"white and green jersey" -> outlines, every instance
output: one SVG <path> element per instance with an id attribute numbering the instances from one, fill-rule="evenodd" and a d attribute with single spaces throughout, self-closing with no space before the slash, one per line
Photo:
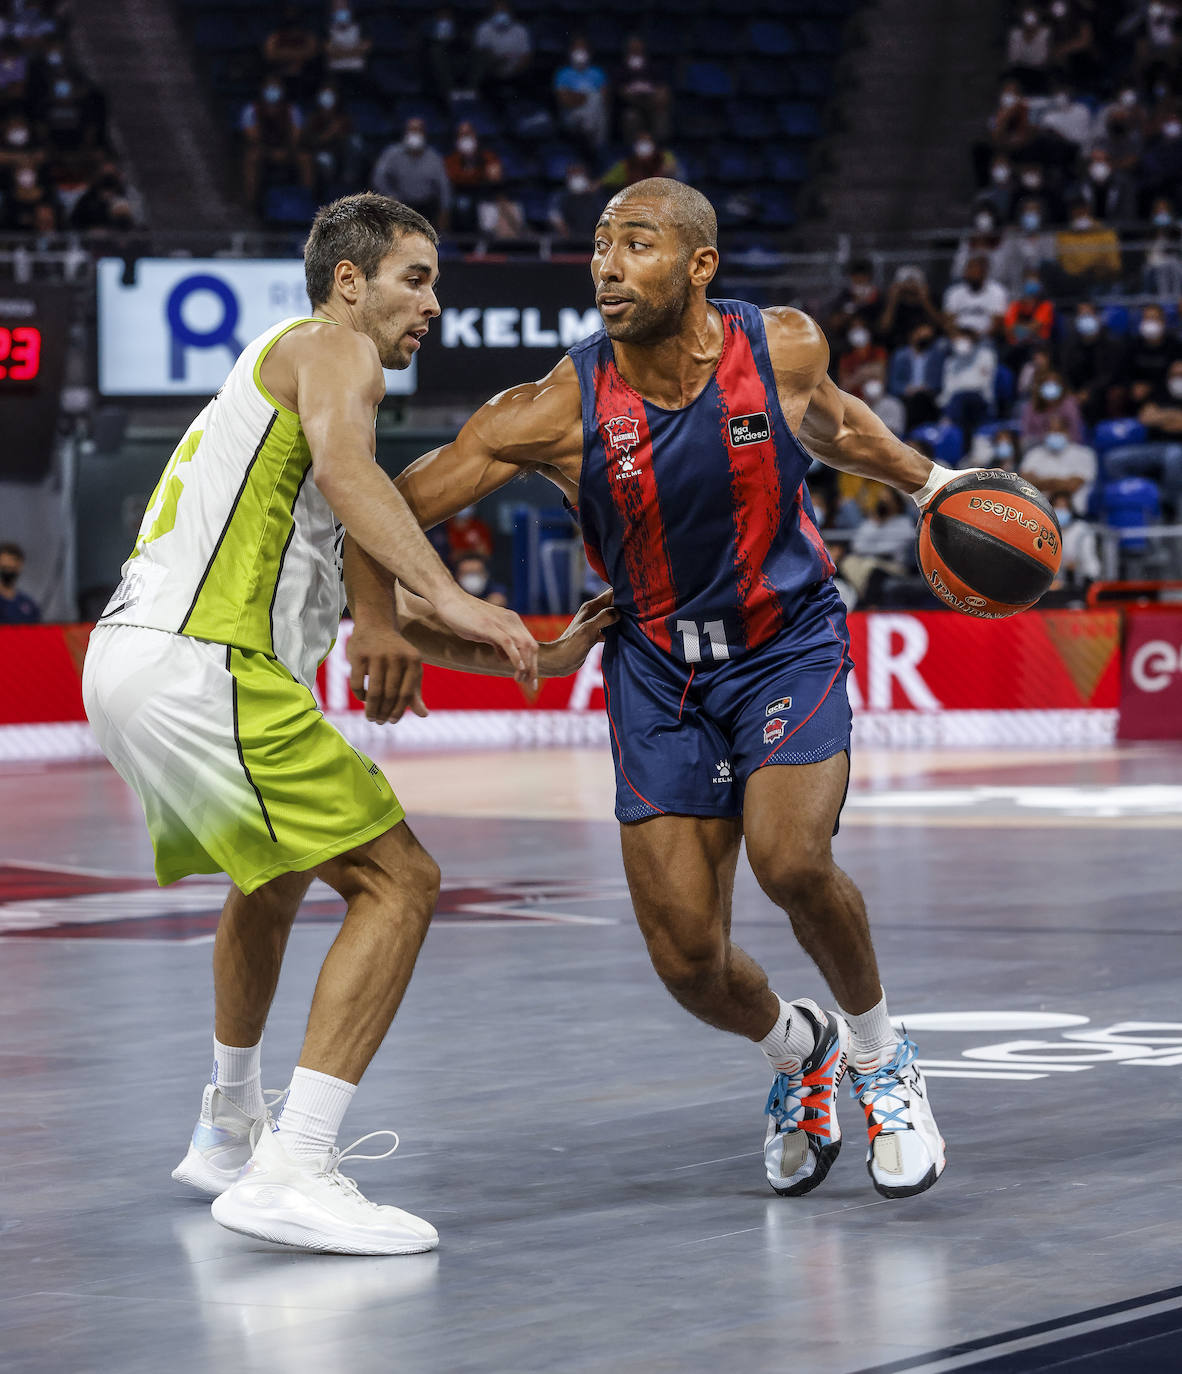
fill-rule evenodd
<path id="1" fill-rule="evenodd" d="M 282 406 L 263 388 L 260 366 L 274 342 L 307 319 L 293 318 L 274 326 L 245 347 L 219 393 L 199 413 L 173 453 L 152 496 L 134 548 L 122 570 L 122 579 L 99 623 L 149 627 L 274 656 L 303 684 L 311 688 L 318 665 L 332 646 L 344 607 L 341 551 L 344 532 L 312 479 L 310 451 L 296 413 Z"/>

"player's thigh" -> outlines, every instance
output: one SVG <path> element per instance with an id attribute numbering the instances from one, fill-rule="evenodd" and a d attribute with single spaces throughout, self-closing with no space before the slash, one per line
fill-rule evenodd
<path id="1" fill-rule="evenodd" d="M 741 821 L 737 818 L 708 818 L 688 816 L 662 816 L 620 827 L 623 862 L 637 920 L 658 970 L 680 964 L 715 960 L 723 952 L 730 922 L 730 903 L 741 837 Z"/>
<path id="2" fill-rule="evenodd" d="M 831 843 L 847 793 L 850 767 L 848 753 L 844 750 L 816 763 L 771 765 L 758 769 L 748 780 L 745 793 L 744 834 L 749 861 L 756 878 L 767 891 L 808 884 L 822 877 L 832 862 Z"/>
<path id="3" fill-rule="evenodd" d="M 392 910 L 416 912 L 429 920 L 439 893 L 440 872 L 437 864 L 403 820 L 366 842 L 335 856 L 317 867 L 316 874 L 348 902 L 365 895 L 375 898 Z"/>
<path id="4" fill-rule="evenodd" d="M 280 927 L 292 924 L 315 876 L 309 872 L 290 872 L 272 879 L 248 894 L 234 885 L 231 890 L 230 902 L 236 914 L 249 921 L 269 924 Z"/>

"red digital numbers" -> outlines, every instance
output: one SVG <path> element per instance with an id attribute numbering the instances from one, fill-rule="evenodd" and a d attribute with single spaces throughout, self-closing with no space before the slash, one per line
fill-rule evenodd
<path id="1" fill-rule="evenodd" d="M 0 380 L 26 381 L 35 379 L 39 375 L 40 367 L 42 338 L 40 329 L 32 326 L 20 326 L 11 330 L 0 326 Z"/>

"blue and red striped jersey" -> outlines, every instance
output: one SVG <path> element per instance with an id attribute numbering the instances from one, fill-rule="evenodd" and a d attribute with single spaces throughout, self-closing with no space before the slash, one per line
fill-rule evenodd
<path id="1" fill-rule="evenodd" d="M 711 381 L 689 406 L 671 411 L 648 402 L 621 378 L 609 338 L 602 330 L 569 350 L 582 388 L 583 458 L 578 512 L 590 563 L 615 590 L 615 605 L 651 642 L 681 661 L 696 664 L 736 658 L 770 640 L 791 621 L 798 604 L 832 575 L 835 568 L 815 525 L 813 507 L 804 481 L 811 459 L 788 426 L 780 406 L 760 310 L 744 301 L 711 301 L 722 317 L 724 348 Z"/>

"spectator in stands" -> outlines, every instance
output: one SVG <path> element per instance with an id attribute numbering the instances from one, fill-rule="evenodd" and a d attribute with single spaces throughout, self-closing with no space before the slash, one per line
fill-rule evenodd
<path id="1" fill-rule="evenodd" d="M 1136 332 L 1127 339 L 1117 373 L 1117 382 L 1125 390 L 1129 412 L 1134 414 L 1158 392 L 1171 366 L 1182 354 L 1182 342 L 1168 329 L 1164 310 L 1158 304 L 1144 306 Z"/>
<path id="2" fill-rule="evenodd" d="M 65 68 L 54 73 L 43 102 L 38 107 L 37 114 L 51 145 L 58 150 L 99 147 L 105 140 L 105 99 L 95 86 L 78 72 Z"/>
<path id="3" fill-rule="evenodd" d="M 296 100 L 305 100 L 315 88 L 318 72 L 320 43 L 316 35 L 304 25 L 302 8 L 295 4 L 285 4 L 282 9 L 278 25 L 267 37 L 263 45 L 262 54 L 267 75 L 279 78 L 288 96 Z"/>
<path id="4" fill-rule="evenodd" d="M 521 241 L 530 237 L 522 204 L 510 195 L 507 189 L 498 189 L 493 198 L 481 201 L 477 207 L 478 227 L 481 234 L 498 242 Z"/>
<path id="5" fill-rule="evenodd" d="M 1154 236 L 1147 251 L 1143 267 L 1143 282 L 1145 291 L 1159 296 L 1182 297 L 1182 228 L 1177 221 L 1171 200 L 1162 197 L 1153 203 L 1150 221 L 1153 227 Z"/>
<path id="6" fill-rule="evenodd" d="M 322 200 L 331 199 L 357 183 L 360 152 L 360 141 L 354 130 L 352 119 L 342 101 L 338 90 L 332 84 L 324 84 L 316 94 L 314 106 L 303 127 L 302 136 L 303 144 L 313 162 L 317 193 Z"/>
<path id="7" fill-rule="evenodd" d="M 1148 139 L 1137 171 L 1139 200 L 1143 213 L 1155 198 L 1175 194 L 1182 183 L 1182 113 L 1175 111 L 1164 117 L 1157 134 Z"/>
<path id="8" fill-rule="evenodd" d="M 1110 478 L 1143 476 L 1158 483 L 1164 501 L 1175 520 L 1182 520 L 1182 357 L 1173 362 L 1159 386 L 1140 408 L 1138 417 L 1148 430 L 1149 442 L 1110 449 L 1105 456 L 1105 465 Z"/>
<path id="9" fill-rule="evenodd" d="M 324 66 L 327 76 L 343 91 L 356 91 L 360 87 L 373 43 L 366 38 L 347 0 L 333 0 L 324 47 Z"/>
<path id="10" fill-rule="evenodd" d="M 682 180 L 683 172 L 673 152 L 667 148 L 659 147 L 649 133 L 642 132 L 633 145 L 631 153 L 614 164 L 603 174 L 600 184 L 603 189 L 612 192 L 650 177 L 661 177 Z"/>
<path id="11" fill-rule="evenodd" d="M 493 581 L 489 565 L 485 557 L 479 553 L 468 553 L 459 557 L 455 565 L 455 577 L 461 588 L 469 594 L 491 604 L 504 607 L 508 605 L 507 589 L 502 585 Z"/>
<path id="12" fill-rule="evenodd" d="M 1067 388 L 1061 373 L 1050 370 L 1043 373 L 1031 393 L 1023 403 L 1020 415 L 1020 428 L 1025 452 L 1039 443 L 1050 430 L 1054 421 L 1063 420 L 1065 431 L 1074 443 L 1082 443 L 1084 438 L 1083 422 L 1077 401 Z"/>
<path id="13" fill-rule="evenodd" d="M 8 116 L 0 143 L 0 171 L 11 173 L 21 167 L 32 167 L 38 171 L 46 162 L 46 154 L 43 147 L 38 146 L 32 125 L 24 112 L 16 111 Z"/>
<path id="14" fill-rule="evenodd" d="M 1157 71 L 1171 72 L 1177 68 L 1182 50 L 1182 32 L 1179 27 L 1179 15 L 1176 5 L 1158 0 L 1153 0 L 1144 9 L 1136 49 L 1136 66 L 1141 75 L 1150 75 Z"/>
<path id="15" fill-rule="evenodd" d="M 609 131 L 608 80 L 603 69 L 592 63 L 590 46 L 584 37 L 578 35 L 572 43 L 567 64 L 559 68 L 554 77 L 553 87 L 563 127 L 582 142 L 593 154 L 598 152 L 607 141 Z M 644 139 L 655 147 L 651 134 L 645 133 L 637 137 L 637 143 Z"/>
<path id="16" fill-rule="evenodd" d="M 1051 97 L 1040 121 L 1043 132 L 1049 131 L 1069 144 L 1076 153 L 1086 149 L 1093 136 L 1093 114 L 1085 103 L 1074 96 L 1072 89 L 1065 83 L 1059 83 Z"/>
<path id="17" fill-rule="evenodd" d="M 1102 572 L 1095 527 L 1073 508 L 1072 498 L 1063 492 L 1052 498 L 1052 505 L 1061 530 L 1062 554 L 1060 568 L 1051 588 L 1040 603 L 1050 608 L 1059 605 L 1079 604 L 1090 583 L 1100 577 Z"/>
<path id="18" fill-rule="evenodd" d="M 454 562 L 461 555 L 476 553 L 487 559 L 491 558 L 493 549 L 493 535 L 491 527 L 478 513 L 476 506 L 472 505 L 464 508 L 444 523 L 443 528 L 446 534 L 447 548 L 446 560 Z"/>
<path id="19" fill-rule="evenodd" d="M 1074 509 L 1082 515 L 1086 510 L 1088 498 L 1097 477 L 1097 457 L 1094 449 L 1072 437 L 1068 421 L 1061 413 L 1050 418 L 1042 439 L 1027 449 L 1019 467 L 1020 474 L 1051 499 L 1061 494 L 1069 498 Z"/>
<path id="20" fill-rule="evenodd" d="M 1033 128 L 1028 104 L 1017 81 L 1009 80 L 1000 89 L 997 108 L 988 123 L 989 139 L 987 147 L 994 154 L 1003 154 L 1013 160 L 1023 156 L 1033 137 Z M 977 154 L 978 162 L 986 149 L 979 147 Z"/>
<path id="21" fill-rule="evenodd" d="M 554 196 L 549 212 L 549 223 L 561 238 L 578 242 L 582 247 L 590 243 L 603 207 L 603 195 L 595 188 L 583 163 L 572 163 L 567 168 L 564 188 Z"/>
<path id="22" fill-rule="evenodd" d="M 389 144 L 380 155 L 373 169 L 371 179 L 374 190 L 410 205 L 439 228 L 448 228 L 451 199 L 451 187 L 443 158 L 438 151 L 428 145 L 424 119 L 413 117 L 407 120 L 401 142 Z"/>
<path id="23" fill-rule="evenodd" d="M 513 99 L 529 67 L 533 52 L 533 39 L 526 25 L 515 18 L 508 0 L 497 0 L 487 18 L 477 27 L 473 39 L 473 86 L 499 102 Z"/>
<path id="24" fill-rule="evenodd" d="M 296 106 L 285 97 L 282 85 L 276 77 L 268 77 L 263 83 L 259 97 L 244 108 L 241 122 L 244 144 L 243 176 L 245 197 L 249 206 L 258 211 L 264 178 L 276 175 L 297 179 L 310 190 L 314 182 L 311 159 L 301 145 L 302 118 Z"/>
<path id="25" fill-rule="evenodd" d="M 970 447 L 974 432 L 986 418 L 994 402 L 998 361 L 995 348 L 987 335 L 980 335 L 971 328 L 959 327 L 953 333 L 950 350 L 945 360 L 942 390 L 939 397 L 939 404 L 946 418 L 962 430 L 965 450 Z"/>
<path id="26" fill-rule="evenodd" d="M 1136 89 L 1125 89 L 1117 100 L 1101 111 L 1096 124 L 1095 145 L 1106 150 L 1115 173 L 1130 181 L 1135 181 L 1144 150 L 1146 122 L 1143 109 L 1137 103 L 1138 99 Z"/>
<path id="27" fill-rule="evenodd" d="M 1086 301 L 1079 304 L 1063 344 L 1062 371 L 1067 387 L 1074 396 L 1087 423 L 1094 425 L 1109 414 L 1109 392 L 1115 382 L 1121 358 L 1121 346 L 1105 325 L 1095 305 Z"/>
<path id="28" fill-rule="evenodd" d="M 1116 172 L 1106 148 L 1096 146 L 1089 156 L 1083 176 L 1072 192 L 1072 200 L 1086 205 L 1095 219 L 1102 221 L 1123 221 L 1135 218 L 1135 198 L 1132 185 L 1128 178 Z"/>
<path id="29" fill-rule="evenodd" d="M 1104 284 L 1119 278 L 1122 268 L 1120 243 L 1115 231 L 1109 225 L 1095 217 L 1086 202 L 1078 202 L 1072 205 L 1068 227 L 1056 235 L 1056 251 L 1058 267 L 1062 273 L 1081 282 Z"/>
<path id="30" fill-rule="evenodd" d="M 1084 7 L 1069 0 L 1053 0 L 1050 9 L 1051 42 L 1050 67 L 1052 71 L 1081 88 L 1090 89 L 1098 76 L 1099 64 L 1094 27 Z"/>
<path id="31" fill-rule="evenodd" d="M 130 206 L 128 183 L 117 163 L 110 160 L 104 162 L 82 196 L 78 198 L 68 218 L 68 228 L 85 231 L 118 229 L 133 227 L 135 218 Z"/>
<path id="32" fill-rule="evenodd" d="M 874 279 L 872 264 L 868 260 L 858 259 L 850 264 L 845 283 L 825 309 L 825 320 L 827 331 L 831 336 L 844 334 L 853 316 L 859 313 L 876 320 L 881 310 L 881 296 Z"/>
<path id="33" fill-rule="evenodd" d="M 1017 225 L 1006 231 L 992 261 L 991 274 L 1002 286 L 1010 299 L 1018 294 L 1031 273 L 1042 274 L 1055 259 L 1055 239 L 1045 228 L 1044 208 L 1041 201 L 1035 198 L 1026 198 L 1020 202 Z"/>
<path id="34" fill-rule="evenodd" d="M 1001 429 L 989 435 L 978 432 L 975 436 L 972 444 L 960 466 L 967 467 L 986 467 L 1016 472 L 1021 455 L 1020 436 L 1012 429 Z"/>
<path id="35" fill-rule="evenodd" d="M 0 624 L 40 623 L 41 612 L 36 602 L 26 594 L 18 590 L 17 586 L 25 564 L 25 554 L 20 545 L 10 542 L 0 543 Z"/>
<path id="36" fill-rule="evenodd" d="M 452 187 L 452 208 L 451 227 L 455 232 L 467 233 L 477 229 L 479 208 L 492 199 L 504 176 L 501 160 L 492 150 L 482 146 L 473 123 L 463 120 L 457 127 L 455 145 L 445 160 L 447 175 Z M 499 235 L 504 238 L 518 235 Z"/>
<path id="37" fill-rule="evenodd" d="M 1024 279 L 1021 294 L 1008 305 L 1004 319 L 1004 328 L 1006 348 L 1005 365 L 1017 372 L 1029 357 L 1034 345 L 1048 343 L 1052 335 L 1055 319 L 1055 307 L 1037 271 L 1029 271 Z"/>
<path id="38" fill-rule="evenodd" d="M 973 202 L 974 218 L 984 211 L 991 212 L 996 224 L 1010 223 L 1016 195 L 1015 189 L 1016 181 L 1009 156 L 998 152 L 991 161 L 989 185 L 977 194 Z"/>
<path id="39" fill-rule="evenodd" d="M 454 10 L 451 5 L 442 5 L 427 19 L 424 34 L 424 45 L 435 91 L 445 100 L 450 99 L 453 90 L 458 84 L 457 77 L 464 49 L 462 45 Z"/>
<path id="40" fill-rule="evenodd" d="M 839 574 L 853 588 L 859 604 L 880 604 L 886 579 L 908 577 L 914 568 L 915 521 L 907 511 L 901 495 L 891 488 L 875 484 L 875 498 L 867 518 L 854 530 L 849 552 L 840 563 Z"/>
<path id="41" fill-rule="evenodd" d="M 0 114 L 25 107 L 29 93 L 32 64 L 28 55 L 11 36 L 2 36 L 0 40 Z"/>
<path id="42" fill-rule="evenodd" d="M 1063 222 L 1063 206 L 1058 183 L 1049 179 L 1042 166 L 1036 163 L 1026 163 L 1019 168 L 1018 179 L 1022 197 L 1037 199 L 1044 208 L 1043 224 Z"/>
<path id="43" fill-rule="evenodd" d="M 20 166 L 12 174 L 3 198 L 3 215 L 0 222 L 7 231 L 27 234 L 37 231 L 39 221 L 43 221 L 44 216 L 41 207 L 48 203 L 53 208 L 37 170 L 30 166 Z"/>
<path id="44" fill-rule="evenodd" d="M 874 342 L 867 320 L 855 315 L 844 337 L 844 345 L 838 355 L 836 371 L 838 385 L 843 391 L 862 397 L 862 383 L 871 375 L 882 378 L 885 373 L 887 354 L 885 348 Z"/>
<path id="45" fill-rule="evenodd" d="M 1007 66 L 1011 75 L 1017 80 L 1024 92 L 1039 93 L 1046 91 L 1051 52 L 1051 31 L 1036 6 L 1027 4 L 1022 11 L 1019 22 L 1010 29 L 1007 44 Z"/>
<path id="46" fill-rule="evenodd" d="M 916 265 L 904 265 L 898 268 L 891 286 L 888 291 L 883 311 L 878 323 L 878 334 L 889 349 L 897 349 L 910 340 L 917 327 L 925 323 L 933 326 L 935 331 L 942 332 L 944 328 L 944 319 L 932 302 L 926 278 L 922 270 Z"/>
<path id="47" fill-rule="evenodd" d="M 966 263 L 961 281 L 951 284 L 945 293 L 943 301 L 943 311 L 951 327 L 983 336 L 1000 333 L 1008 303 L 1004 288 L 997 282 L 988 278 L 988 258 L 978 255 Z"/>
<path id="48" fill-rule="evenodd" d="M 943 388 L 943 374 L 947 345 L 943 339 L 938 339 L 932 323 L 924 322 L 915 328 L 906 346 L 896 350 L 890 360 L 889 391 L 903 402 L 906 414 L 906 427 L 908 431 L 939 417 L 938 398 Z"/>
<path id="49" fill-rule="evenodd" d="M 860 391 L 861 399 L 897 437 L 902 437 L 907 431 L 907 415 L 904 403 L 886 390 L 884 375 L 885 369 L 881 364 L 862 378 Z"/>
<path id="50" fill-rule="evenodd" d="M 614 83 L 621 136 L 627 141 L 632 141 L 645 129 L 659 142 L 663 142 L 669 137 L 672 96 L 669 86 L 654 69 L 644 39 L 637 34 L 627 38 L 621 63 Z"/>

